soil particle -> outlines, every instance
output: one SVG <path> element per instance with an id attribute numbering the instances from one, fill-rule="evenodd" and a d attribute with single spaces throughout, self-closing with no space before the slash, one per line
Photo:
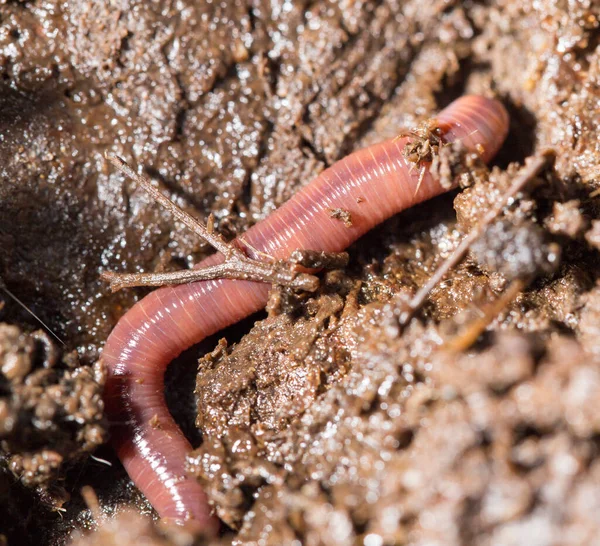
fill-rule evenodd
<path id="1" fill-rule="evenodd" d="M 347 210 L 339 208 L 329 209 L 329 215 L 330 217 L 340 221 L 347 227 L 349 228 L 353 225 L 351 213 Z"/>
<path id="2" fill-rule="evenodd" d="M 12 381 L 22 382 L 23 378 L 28 374 L 31 369 L 31 360 L 34 349 L 33 339 L 27 337 L 22 334 L 18 327 L 4 324 L 0 326 L 0 338 L 2 341 L 0 348 L 0 357 L 2 364 L 1 371 L 5 379 Z M 11 424 L 5 420 L 2 426 L 8 426 Z"/>
<path id="3" fill-rule="evenodd" d="M 586 232 L 585 237 L 590 246 L 596 249 L 600 250 L 600 220 L 592 220 L 592 226 L 590 230 Z"/>
<path id="4" fill-rule="evenodd" d="M 563 235 L 572 238 L 578 237 L 587 227 L 587 222 L 580 208 L 580 200 L 571 200 L 564 203 L 554 203 L 552 215 L 546 223 L 548 229 L 551 233 Z"/>
<path id="5" fill-rule="evenodd" d="M 582 297 L 582 303 L 580 307 L 580 311 L 577 332 L 579 338 L 584 346 L 593 353 L 600 354 L 600 287 L 597 286 Z"/>
<path id="6" fill-rule="evenodd" d="M 344 267 L 348 264 L 349 256 L 347 252 L 336 253 L 332 253 L 310 250 L 295 250 L 290 256 L 290 261 L 298 265 L 309 268 L 323 269 L 339 269 Z"/>

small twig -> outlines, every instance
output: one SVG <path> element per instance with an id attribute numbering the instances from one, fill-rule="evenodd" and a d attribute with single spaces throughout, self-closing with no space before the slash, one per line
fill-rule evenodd
<path id="1" fill-rule="evenodd" d="M 248 280 L 288 286 L 294 289 L 312 292 L 318 288 L 319 282 L 317 276 L 293 270 L 296 261 L 261 261 L 247 256 L 244 251 L 233 243 L 226 241 L 221 235 L 214 231 L 214 219 L 210 215 L 206 225 L 189 215 L 154 187 L 146 176 L 138 175 L 122 158 L 106 152 L 106 157 L 116 168 L 139 184 L 154 199 L 190 229 L 205 240 L 224 256 L 224 262 L 203 268 L 163 273 L 130 273 L 120 274 L 109 271 L 101 273 L 101 277 L 110 283 L 111 290 L 114 292 L 126 287 L 175 285 L 204 280 L 220 278 Z M 331 260 L 339 262 L 339 255 L 335 254 Z M 244 240 L 243 244 L 250 246 Z"/>
<path id="2" fill-rule="evenodd" d="M 464 351 L 470 347 L 484 331 L 487 327 L 516 297 L 528 283 L 523 279 L 517 279 L 512 282 L 501 296 L 494 301 L 483 307 L 481 316 L 468 324 L 466 328 L 446 344 L 446 348 L 452 351 L 459 352 Z"/>
<path id="3" fill-rule="evenodd" d="M 101 277 L 110 283 L 111 290 L 115 292 L 123 288 L 143 286 L 154 287 L 169 285 L 176 285 L 205 280 L 210 280 L 219 278 L 267 282 L 306 291 L 313 292 L 318 289 L 319 281 L 316 276 L 291 270 L 283 264 L 272 264 L 259 262 L 248 258 L 239 259 L 235 258 L 216 265 L 197 269 L 185 270 L 163 273 L 129 273 L 119 274 L 109 271 L 101 273 Z"/>
<path id="4" fill-rule="evenodd" d="M 138 183 L 150 196 L 180 221 L 195 233 L 207 241 L 215 249 L 223 254 L 226 258 L 232 256 L 236 255 L 241 257 L 244 256 L 241 250 L 227 242 L 219 233 L 213 231 L 212 227 L 213 221 L 209 219 L 209 228 L 183 210 L 153 186 L 148 178 L 138 174 L 119 156 L 106 152 L 105 157 L 109 161 L 120 171 L 127 176 Z"/>
<path id="5" fill-rule="evenodd" d="M 466 235 L 456 249 L 441 265 L 422 288 L 418 290 L 406 309 L 401 315 L 399 321 L 401 326 L 406 325 L 414 315 L 424 304 L 432 290 L 446 275 L 450 270 L 460 263 L 467 253 L 470 247 L 484 232 L 486 228 L 504 209 L 510 202 L 549 162 L 554 156 L 554 152 L 548 150 L 533 158 L 531 162 L 523 168 L 521 172 L 515 179 L 505 194 L 505 198 L 490 210 L 474 228 L 471 232 Z"/>

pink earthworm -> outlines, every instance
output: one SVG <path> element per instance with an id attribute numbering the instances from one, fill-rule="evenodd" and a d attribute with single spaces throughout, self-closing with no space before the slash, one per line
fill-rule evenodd
<path id="1" fill-rule="evenodd" d="M 113 424 L 112 442 L 131 479 L 145 495 L 161 517 L 180 521 L 190 521 L 210 534 L 218 531 L 218 521 L 211 513 L 205 492 L 196 480 L 186 475 L 185 467 L 186 455 L 192 448 L 168 411 L 164 396 L 164 372 L 170 362 L 184 350 L 265 306 L 269 289 L 268 285 L 257 282 L 219 279 L 157 289 L 132 307 L 120 320 L 110 335 L 101 355 L 108 371 L 105 399 L 107 412 Z M 335 252 L 341 251 L 384 220 L 418 203 L 448 191 L 429 172 L 426 163 L 423 172 L 406 158 L 402 151 L 411 138 L 402 137 L 376 144 L 351 154 L 328 168 L 271 215 L 248 230 L 243 236 L 247 247 L 280 259 L 287 258 L 296 248 Z M 445 143 L 460 140 L 467 149 L 478 152 L 484 161 L 489 161 L 501 146 L 508 132 L 508 116 L 503 106 L 495 100 L 476 96 L 465 96 L 455 101 L 437 115 L 432 124 Z M 330 215 L 331 208 L 350 211 L 352 222 L 350 226 Z M 206 266 L 222 260 L 222 255 L 215 254 L 197 265 Z"/>

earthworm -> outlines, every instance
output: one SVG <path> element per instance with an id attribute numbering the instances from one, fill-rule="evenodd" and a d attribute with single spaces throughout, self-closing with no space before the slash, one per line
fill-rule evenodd
<path id="1" fill-rule="evenodd" d="M 185 475 L 186 455 L 192 448 L 168 411 L 164 396 L 164 372 L 169 363 L 184 350 L 265 306 L 269 289 L 265 283 L 237 280 L 216 279 L 160 288 L 143 298 L 121 318 L 110 335 L 102 352 L 102 359 L 109 370 L 105 398 L 107 412 L 113 424 L 112 442 L 131 479 L 144 494 L 161 517 L 182 521 L 191 521 L 206 532 L 216 533 L 219 522 L 213 517 L 204 491 L 196 480 Z M 402 136 L 360 150 L 333 164 L 271 215 L 248 230 L 243 236 L 244 248 L 279 259 L 287 258 L 296 249 L 339 252 L 384 220 L 409 207 L 447 191 L 431 174 L 426 163 L 413 163 L 402 150 L 412 138 Z M 508 114 L 498 101 L 477 96 L 465 96 L 455 101 L 437 115 L 431 125 L 442 143 L 460 140 L 467 150 L 478 152 L 484 161 L 489 161 L 499 149 L 508 132 Z M 330 216 L 332 208 L 348 211 L 352 223 L 345 223 Z M 216 253 L 202 262 L 198 267 L 216 264 L 224 258 Z"/>

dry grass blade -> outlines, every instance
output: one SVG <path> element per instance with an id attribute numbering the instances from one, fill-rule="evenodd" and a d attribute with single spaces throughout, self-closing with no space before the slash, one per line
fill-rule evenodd
<path id="1" fill-rule="evenodd" d="M 547 166 L 554 157 L 554 151 L 546 151 L 532 158 L 515 179 L 500 202 L 484 215 L 482 219 L 472 231 L 466 235 L 451 255 L 446 259 L 425 284 L 415 295 L 399 319 L 401 326 L 405 326 L 423 305 L 431 292 L 450 270 L 460 263 L 466 255 L 470 247 L 484 232 L 488 225 L 494 221 L 517 194 L 522 191 L 529 182 Z"/>

